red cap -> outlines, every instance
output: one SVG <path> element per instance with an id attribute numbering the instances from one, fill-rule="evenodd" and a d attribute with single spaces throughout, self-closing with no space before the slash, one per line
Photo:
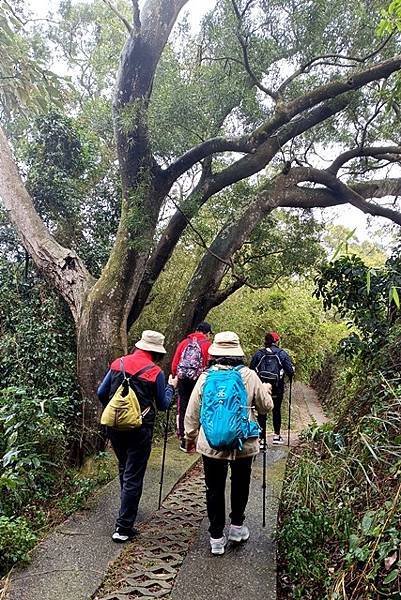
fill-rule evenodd
<path id="1" fill-rule="evenodd" d="M 280 337 L 278 333 L 276 332 L 270 332 L 270 334 L 273 339 L 273 340 L 275 343 L 279 341 L 280 339 Z"/>

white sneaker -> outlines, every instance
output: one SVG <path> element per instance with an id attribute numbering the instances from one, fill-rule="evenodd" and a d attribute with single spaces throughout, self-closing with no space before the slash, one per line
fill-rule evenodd
<path id="1" fill-rule="evenodd" d="M 211 553 L 215 555 L 220 555 L 224 554 L 225 550 L 225 546 L 227 542 L 226 536 L 224 535 L 220 538 L 210 538 Z"/>
<path id="2" fill-rule="evenodd" d="M 275 445 L 282 445 L 284 444 L 284 440 L 281 435 L 274 435 L 273 438 L 272 443 Z"/>
<path id="3" fill-rule="evenodd" d="M 237 543 L 241 542 L 246 541 L 249 539 L 250 533 L 248 528 L 244 525 L 241 526 L 231 525 L 229 530 L 229 534 L 228 539 L 231 541 L 237 542 Z"/>

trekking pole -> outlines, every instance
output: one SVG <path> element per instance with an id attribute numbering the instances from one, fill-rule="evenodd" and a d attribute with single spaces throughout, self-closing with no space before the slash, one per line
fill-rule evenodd
<path id="1" fill-rule="evenodd" d="M 289 397 L 289 401 L 288 420 L 288 447 L 290 447 L 290 440 L 291 420 L 291 411 L 292 391 L 292 376 L 290 379 Z"/>
<path id="2" fill-rule="evenodd" d="M 170 406 L 166 412 L 164 439 L 161 470 L 160 483 L 159 493 L 158 510 L 160 509 L 162 501 L 162 495 L 164 475 L 165 462 L 166 452 L 167 441 L 168 437 L 169 419 L 170 411 Z"/>
<path id="3" fill-rule="evenodd" d="M 266 431 L 267 415 L 263 427 L 262 431 L 263 439 L 263 472 L 262 495 L 263 493 L 262 506 L 263 515 L 262 522 L 263 529 L 266 525 L 266 465 L 267 461 L 266 458 L 267 444 L 266 435 Z"/>

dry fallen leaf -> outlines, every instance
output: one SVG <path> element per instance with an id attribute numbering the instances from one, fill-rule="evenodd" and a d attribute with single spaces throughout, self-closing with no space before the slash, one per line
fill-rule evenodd
<path id="1" fill-rule="evenodd" d="M 384 562 L 386 571 L 387 570 L 389 570 L 396 561 L 397 559 L 397 551 L 395 551 L 395 552 L 386 558 Z"/>

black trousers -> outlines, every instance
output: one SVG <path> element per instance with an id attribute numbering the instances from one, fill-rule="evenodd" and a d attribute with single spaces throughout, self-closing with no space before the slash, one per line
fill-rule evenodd
<path id="1" fill-rule="evenodd" d="M 137 515 L 139 502 L 142 494 L 143 482 L 147 464 L 151 450 L 151 446 L 153 433 L 153 426 L 148 426 L 144 425 L 140 428 L 128 431 L 119 431 L 108 429 L 108 436 L 118 460 L 121 491 L 121 502 L 119 514 L 115 525 L 124 530 L 132 528 Z"/>
<path id="2" fill-rule="evenodd" d="M 195 386 L 196 381 L 189 379 L 178 379 L 178 384 L 177 389 L 179 397 L 179 416 L 178 423 L 179 437 L 183 440 L 185 436 L 184 423 L 185 416 L 191 394 Z"/>
<path id="3" fill-rule="evenodd" d="M 206 488 L 206 496 L 208 517 L 210 522 L 209 532 L 212 538 L 221 538 L 225 525 L 225 489 L 228 470 L 228 464 L 230 464 L 231 472 L 231 509 L 230 518 L 233 525 L 242 525 L 245 518 L 245 509 L 248 501 L 253 457 L 240 458 L 234 461 L 231 461 L 213 458 L 203 455 L 203 459 Z"/>
<path id="4" fill-rule="evenodd" d="M 284 394 L 284 390 L 280 390 L 272 394 L 273 404 L 272 416 L 273 426 L 274 431 L 275 435 L 279 435 L 281 428 L 281 408 Z M 258 421 L 263 431 L 266 424 L 267 415 L 258 415 Z"/>

